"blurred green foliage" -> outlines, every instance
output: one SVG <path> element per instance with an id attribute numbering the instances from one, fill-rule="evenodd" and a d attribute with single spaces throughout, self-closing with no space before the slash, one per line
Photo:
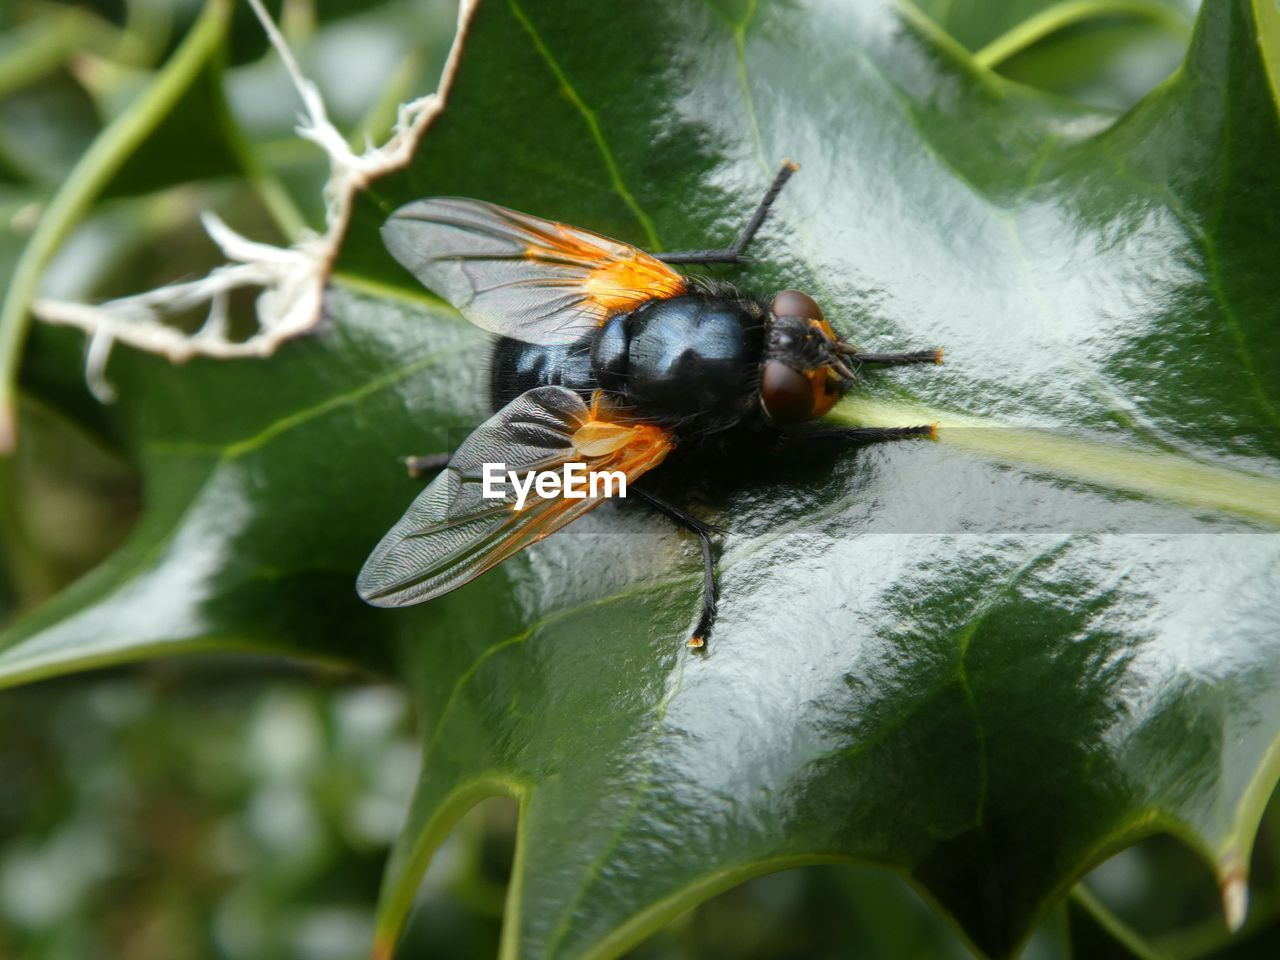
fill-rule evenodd
<path id="1" fill-rule="evenodd" d="M 303 957 L 324 960 L 361 956 L 367 949 L 374 901 L 386 845 L 398 829 L 416 761 L 403 696 L 387 687 L 317 690 L 262 664 L 240 670 L 223 665 L 150 671 L 148 676 L 113 676 L 16 692 L 0 703 L 6 735 L 0 748 L 0 772 L 6 785 L 0 816 L 0 956 L 47 958 Z"/>
<path id="2" fill-rule="evenodd" d="M 46 960 L 188 958 L 343 960 L 366 954 L 384 857 L 403 820 L 420 756 L 405 694 L 359 676 L 313 673 L 266 660 L 169 662 L 43 684 L 0 694 L 0 956 Z M 173 50 L 200 10 L 195 0 L 129 0 L 77 5 L 24 0 L 0 9 L 0 277 L 4 282 L 42 207 L 91 142 Z M 634 952 L 637 957 L 658 958 L 964 957 L 968 948 L 897 876 L 871 867 L 830 866 L 791 871 L 755 880 L 698 908 Z M 1280 806 L 1272 801 L 1255 851 L 1253 909 L 1243 932 L 1225 934 L 1213 882 L 1201 863 L 1171 839 L 1156 838 L 1124 852 L 1097 870 L 1032 939 L 1027 957 L 1280 957 Z M 7 620 L 57 591 L 116 547 L 138 516 L 138 477 L 105 435 L 91 436 L 27 399 L 18 454 L 0 465 L 0 612 Z M 70 298 L 112 296 L 202 272 L 217 258 L 194 224 L 195 211 L 209 207 L 256 237 L 284 237 L 291 224 L 231 158 L 204 154 L 198 167 L 157 191 L 139 179 L 81 225 L 47 273 L 43 292 Z M 435 74 L 450 36 L 451 11 L 443 4 L 286 0 L 272 5 L 343 130 L 357 140 L 385 135 L 395 103 Z M 1018 81 L 1108 107 L 1126 108 L 1170 73 L 1183 52 L 1191 6 L 1169 2 L 1173 18 L 1120 13 L 1068 23 L 1012 50 L 997 66 Z M 422 885 L 402 955 L 458 958 L 494 955 L 514 836 L 514 805 L 490 800 L 463 819 Z M 228 54 L 227 92 L 236 119 L 301 223 L 320 224 L 324 155 L 292 135 L 298 105 L 254 21 L 240 5 Z M 920 4 L 973 50 L 985 49 L 1049 3 L 1008 5 L 1007 21 L 980 23 L 962 2 Z M 94 422 L 94 404 L 80 393 L 85 422 Z"/>

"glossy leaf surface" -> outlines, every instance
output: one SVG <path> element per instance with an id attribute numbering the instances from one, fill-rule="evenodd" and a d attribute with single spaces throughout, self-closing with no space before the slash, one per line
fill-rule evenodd
<path id="1" fill-rule="evenodd" d="M 827 859 L 871 860 L 907 873 L 986 953 L 1010 954 L 1053 900 L 1107 853 L 1159 828 L 1181 834 L 1215 866 L 1234 906 L 1257 818 L 1275 780 L 1280 708 L 1280 539 L 1280 336 L 1275 325 L 1279 126 L 1263 59 L 1278 49 L 1244 0 L 1208 5 L 1181 73 L 1121 119 L 1044 97 L 983 72 L 925 18 L 896 2 L 799 4 L 482 4 L 449 105 L 405 172 L 376 183 L 358 212 L 338 267 L 325 331 L 261 364 L 169 366 L 123 352 L 110 370 L 123 398 L 116 418 L 148 475 L 149 514 L 121 555 L 8 634 L 0 670 L 9 682 L 172 650 L 234 645 L 396 666 L 416 693 L 427 730 L 420 790 L 385 889 L 380 948 L 389 951 L 431 850 L 461 810 L 487 792 L 520 796 L 523 814 L 503 949 L 518 957 L 612 956 L 700 899 L 756 873 Z M 946 346 L 947 367 L 876 374 L 835 416 L 849 423 L 942 422 L 943 443 L 801 453 L 666 470 L 661 492 L 725 527 L 719 624 L 707 657 L 685 651 L 701 584 L 696 545 L 632 502 L 609 506 L 437 603 L 391 614 L 361 607 L 350 588 L 361 559 L 416 492 L 394 457 L 454 445 L 484 415 L 484 339 L 424 293 L 384 252 L 376 231 L 387 210 L 421 195 L 474 195 L 657 249 L 703 247 L 735 232 L 783 156 L 802 163 L 738 281 L 766 290 L 791 285 L 814 293 L 834 323 L 865 348 Z M 48 384 L 79 361 L 73 338 L 41 334 L 31 382 Z"/>

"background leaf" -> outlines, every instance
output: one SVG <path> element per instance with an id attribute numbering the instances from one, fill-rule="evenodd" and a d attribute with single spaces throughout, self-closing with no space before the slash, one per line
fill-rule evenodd
<path id="1" fill-rule="evenodd" d="M 1277 537 L 1277 340 L 1274 321 L 1277 118 L 1249 3 L 1218 3 L 1204 10 L 1185 70 L 1123 119 L 1010 85 L 982 70 L 909 6 L 813 2 L 800 5 L 482 5 L 449 107 L 404 173 L 376 183 L 353 223 L 328 302 L 326 331 L 261 364 L 168 366 L 123 352 L 110 369 L 123 397 L 111 425 L 146 474 L 147 516 L 111 561 L 6 633 L 0 675 L 8 683 L 166 652 L 234 646 L 396 669 L 413 689 L 427 732 L 418 796 L 384 890 L 379 946 L 391 949 L 429 855 L 462 810 L 489 793 L 517 796 L 522 811 L 502 949 L 510 956 L 616 955 L 695 902 L 754 875 L 798 864 L 856 858 L 904 872 L 989 954 L 1013 953 L 1036 919 L 1094 863 L 1155 829 L 1177 833 L 1203 855 L 1237 897 L 1254 829 L 1277 774 Z M 349 591 L 353 570 L 415 492 L 394 457 L 448 447 L 483 415 L 485 342 L 394 265 L 375 233 L 387 210 L 418 195 L 477 195 L 660 249 L 699 246 L 735 230 L 783 155 L 802 162 L 742 282 L 810 289 L 861 346 L 946 345 L 950 366 L 875 377 L 838 415 L 847 420 L 943 421 L 949 441 L 671 471 L 662 490 L 726 527 L 720 626 L 705 660 L 680 647 L 696 611 L 699 574 L 694 546 L 633 504 L 614 504 L 449 597 L 411 612 L 363 609 Z M 64 394 L 80 359 L 74 337 L 40 330 L 27 378 L 40 393 Z"/>
<path id="2" fill-rule="evenodd" d="M 1199 2 L 1192 0 L 1021 0 L 1000 4 L 969 0 L 925 0 L 920 7 L 973 53 L 981 65 L 998 70 L 1002 76 L 1101 107 L 1127 109 L 1170 74 L 1180 62 Z"/>

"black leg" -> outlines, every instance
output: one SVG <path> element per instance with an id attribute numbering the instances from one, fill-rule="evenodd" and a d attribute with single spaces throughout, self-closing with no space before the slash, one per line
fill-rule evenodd
<path id="1" fill-rule="evenodd" d="M 703 522 L 646 490 L 633 486 L 629 489 L 657 510 L 699 537 L 704 561 L 703 607 L 699 621 L 686 645 L 695 649 L 705 647 L 716 618 L 717 610 L 716 602 L 717 584 L 714 566 L 713 546 L 709 534 L 719 531 L 714 526 Z"/>
<path id="2" fill-rule="evenodd" d="M 441 470 L 448 464 L 451 454 L 447 453 L 439 453 L 421 456 L 408 456 L 401 459 L 411 477 L 418 478 L 430 473 Z"/>
<path id="3" fill-rule="evenodd" d="M 862 444 L 912 439 L 937 439 L 937 424 L 893 428 L 840 428 L 818 429 L 783 433 L 783 440 L 788 441 L 832 440 L 849 443 Z"/>
<path id="4" fill-rule="evenodd" d="M 744 259 L 743 254 L 766 218 L 769 210 L 787 181 L 798 168 L 797 164 L 788 160 L 783 163 L 777 175 L 747 224 L 731 247 L 723 249 L 664 253 L 655 254 L 656 259 L 667 263 L 684 264 L 741 263 Z"/>
<path id="5" fill-rule="evenodd" d="M 942 364 L 943 351 L 939 349 L 932 350 L 898 353 L 875 354 L 871 353 L 851 352 L 847 355 L 852 360 L 859 363 L 870 363 L 894 366 L 931 363 Z"/>

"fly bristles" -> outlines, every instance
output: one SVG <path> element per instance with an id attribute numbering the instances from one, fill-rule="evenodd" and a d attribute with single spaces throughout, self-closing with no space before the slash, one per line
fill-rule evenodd
<path id="1" fill-rule="evenodd" d="M 835 371 L 847 380 L 852 381 L 856 379 L 855 375 L 851 369 L 842 360 L 836 359 L 832 361 L 831 365 Z"/>

